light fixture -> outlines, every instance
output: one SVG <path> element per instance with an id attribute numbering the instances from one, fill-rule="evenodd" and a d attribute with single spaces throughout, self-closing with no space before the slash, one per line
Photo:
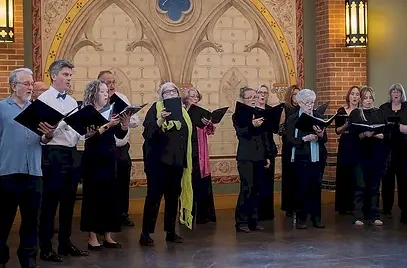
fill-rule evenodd
<path id="1" fill-rule="evenodd" d="M 0 0 L 0 42 L 1 42 L 5 43 L 14 42 L 14 0 Z"/>
<path id="2" fill-rule="evenodd" d="M 345 0 L 345 14 L 346 36 L 346 47 L 366 47 L 368 42 L 367 31 L 367 0 Z"/>

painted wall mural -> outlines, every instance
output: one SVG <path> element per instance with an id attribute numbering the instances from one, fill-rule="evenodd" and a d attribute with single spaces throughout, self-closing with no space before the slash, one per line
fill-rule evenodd
<path id="1" fill-rule="evenodd" d="M 238 182 L 237 168 L 234 160 L 237 142 L 231 120 L 238 89 L 243 86 L 255 87 L 261 84 L 267 84 L 272 90 L 269 101 L 272 105 L 282 102 L 287 86 L 294 83 L 303 84 L 303 78 L 302 0 L 120 0 L 33 0 L 34 64 L 35 79 L 49 83 L 48 68 L 53 60 L 63 58 L 72 60 L 75 65 L 73 86 L 70 93 L 75 99 L 82 99 L 85 84 L 94 79 L 101 70 L 109 69 L 115 73 L 119 91 L 127 95 L 133 104 L 153 103 L 156 99 L 156 91 L 160 82 L 170 80 L 182 86 L 192 85 L 199 88 L 203 95 L 202 105 L 211 109 L 223 106 L 231 106 L 224 120 L 218 126 L 216 134 L 209 139 L 212 171 L 214 183 L 231 183 Z M 131 133 L 131 154 L 133 161 L 132 186 L 145 186 L 141 148 L 142 144 L 141 127 Z M 281 171 L 280 159 L 277 159 L 277 179 Z M 139 115 L 142 120 L 148 108 L 144 108 Z M 277 144 L 281 144 L 280 137 L 274 136 Z"/>

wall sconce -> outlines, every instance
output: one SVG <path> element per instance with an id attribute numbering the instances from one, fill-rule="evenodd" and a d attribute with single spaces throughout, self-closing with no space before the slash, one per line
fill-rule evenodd
<path id="1" fill-rule="evenodd" d="M 0 0 L 0 43 L 7 43 L 14 42 L 14 0 Z"/>
<path id="2" fill-rule="evenodd" d="M 367 45 L 367 0 L 345 0 L 345 14 L 346 36 L 346 47 L 366 47 Z"/>

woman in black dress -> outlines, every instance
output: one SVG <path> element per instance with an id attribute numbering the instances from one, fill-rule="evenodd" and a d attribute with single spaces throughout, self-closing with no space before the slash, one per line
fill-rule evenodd
<path id="1" fill-rule="evenodd" d="M 106 124 L 102 126 L 91 136 L 86 139 L 84 152 L 82 157 L 83 175 L 83 196 L 81 216 L 81 231 L 89 233 L 88 246 L 89 250 L 100 250 L 102 247 L 98 240 L 97 235 L 104 235 L 103 247 L 108 248 L 119 248 L 122 246 L 111 238 L 111 232 L 120 232 L 121 228 L 121 214 L 118 208 L 118 183 L 116 175 L 116 149 L 115 136 L 119 139 L 124 138 L 127 133 L 130 120 L 130 116 L 126 115 L 119 117 L 114 117 Z M 98 80 L 94 80 L 85 87 L 83 106 L 91 105 L 97 110 L 101 112 L 108 102 L 108 90 L 106 84 Z"/>
<path id="2" fill-rule="evenodd" d="M 402 146 L 400 146 L 404 137 L 401 135 L 397 120 L 406 108 L 407 107 L 405 90 L 401 84 L 398 83 L 391 86 L 389 92 L 389 100 L 380 106 L 386 119 L 395 123 L 388 128 L 390 139 L 389 145 L 390 153 L 390 159 L 386 171 L 386 173 L 382 180 L 382 204 L 383 202 L 382 213 L 390 218 L 394 202 L 395 182 L 395 176 L 397 179 L 397 185 L 403 184 L 401 183 L 404 162 L 400 161 L 404 152 Z M 398 191 L 398 200 L 400 200 L 402 191 Z"/>
<path id="3" fill-rule="evenodd" d="M 361 107 L 352 111 L 349 117 L 349 130 L 352 137 L 354 146 L 352 148 L 354 157 L 353 158 L 355 167 L 354 204 L 354 224 L 357 226 L 364 226 L 363 220 L 366 219 L 373 225 L 382 227 L 383 223 L 380 219 L 379 204 L 380 193 L 379 188 L 381 179 L 384 175 L 389 154 L 387 147 L 383 141 L 389 137 L 385 136 L 383 129 L 379 129 L 376 131 L 367 131 L 361 130 L 356 124 L 372 125 L 381 124 L 387 124 L 382 111 L 374 106 L 374 102 L 375 98 L 373 89 L 369 87 L 363 87 L 360 92 L 361 100 Z"/>
<path id="4" fill-rule="evenodd" d="M 277 155 L 277 148 L 273 138 L 273 134 L 271 129 L 265 129 L 265 136 L 268 140 L 269 145 L 273 153 L 270 156 L 270 166 L 267 168 L 265 168 L 265 175 L 262 182 L 259 193 L 259 197 L 258 220 L 261 221 L 274 220 L 274 184 L 275 162 L 275 158 Z M 269 89 L 266 85 L 262 85 L 256 89 L 257 99 L 257 103 L 256 108 L 264 111 L 271 108 L 267 103 L 269 94 Z M 271 120 L 270 118 L 265 120 Z"/>
<path id="5" fill-rule="evenodd" d="M 343 116 L 345 120 L 345 125 L 340 125 L 336 124 L 335 127 L 336 134 L 340 136 L 338 148 L 337 159 L 336 180 L 335 203 L 335 211 L 342 215 L 347 215 L 351 214 L 353 210 L 354 192 L 353 186 L 355 179 L 353 178 L 354 172 L 354 168 L 352 158 L 353 154 L 352 147 L 352 138 L 349 134 L 347 118 L 354 109 L 358 108 L 360 100 L 360 87 L 354 86 L 348 90 L 346 97 L 346 106 L 339 108 L 337 111 L 338 116 Z M 340 122 L 344 120 L 339 120 L 335 122 Z"/>
<path id="6" fill-rule="evenodd" d="M 281 161 L 282 165 L 281 192 L 281 210 L 286 212 L 286 217 L 292 217 L 294 210 L 294 196 L 293 165 L 291 162 L 291 154 L 292 148 L 287 141 L 286 124 L 288 118 L 299 111 L 299 106 L 296 100 L 296 94 L 300 91 L 300 87 L 296 85 L 291 85 L 287 90 L 285 97 L 284 109 L 283 113 L 281 117 L 282 123 L 281 122 L 279 133 L 282 137 L 282 151 Z"/>
<path id="7" fill-rule="evenodd" d="M 216 126 L 210 121 L 202 117 L 201 121 L 203 127 L 194 126 L 191 139 L 192 141 L 192 159 L 193 165 L 192 180 L 194 196 L 194 204 L 193 215 L 195 215 L 195 222 L 198 224 L 204 224 L 210 222 L 216 222 L 216 216 L 212 186 L 212 182 L 210 170 L 210 165 L 208 141 L 208 136 L 215 133 Z M 197 105 L 202 98 L 202 96 L 199 90 L 195 88 L 187 88 L 184 93 L 183 102 L 187 110 L 192 104 Z"/>

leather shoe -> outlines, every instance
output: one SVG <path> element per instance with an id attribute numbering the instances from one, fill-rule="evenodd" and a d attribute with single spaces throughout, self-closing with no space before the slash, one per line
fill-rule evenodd
<path id="1" fill-rule="evenodd" d="M 125 217 L 124 219 L 123 217 L 122 226 L 133 227 L 135 226 L 134 222 L 128 217 Z"/>
<path id="2" fill-rule="evenodd" d="M 71 244 L 68 247 L 64 248 L 62 248 L 58 249 L 59 256 L 60 255 L 67 256 L 71 255 L 70 256 L 78 257 L 83 256 L 89 256 L 89 253 L 86 251 L 81 250 L 76 247 L 75 245 Z"/>
<path id="3" fill-rule="evenodd" d="M 103 241 L 103 247 L 106 248 L 122 248 L 122 245 L 121 244 L 116 242 L 117 243 L 112 243 L 105 241 Z"/>
<path id="4" fill-rule="evenodd" d="M 166 237 L 166 241 L 170 242 L 179 243 L 183 243 L 183 239 L 178 235 L 175 233 L 167 233 Z"/>
<path id="5" fill-rule="evenodd" d="M 264 227 L 258 225 L 255 227 L 250 227 L 248 228 L 252 231 L 264 231 L 265 230 Z"/>
<path id="6" fill-rule="evenodd" d="M 46 252 L 41 252 L 40 255 L 40 259 L 44 261 L 55 262 L 63 262 L 63 258 L 59 255 L 53 250 Z"/>
<path id="7" fill-rule="evenodd" d="M 147 234 L 143 234 L 143 232 L 140 236 L 139 244 L 142 246 L 154 246 L 154 240 Z"/>
<path id="8" fill-rule="evenodd" d="M 244 226 L 240 227 L 236 227 L 236 232 L 239 232 L 250 233 L 250 229 L 248 227 Z"/>

